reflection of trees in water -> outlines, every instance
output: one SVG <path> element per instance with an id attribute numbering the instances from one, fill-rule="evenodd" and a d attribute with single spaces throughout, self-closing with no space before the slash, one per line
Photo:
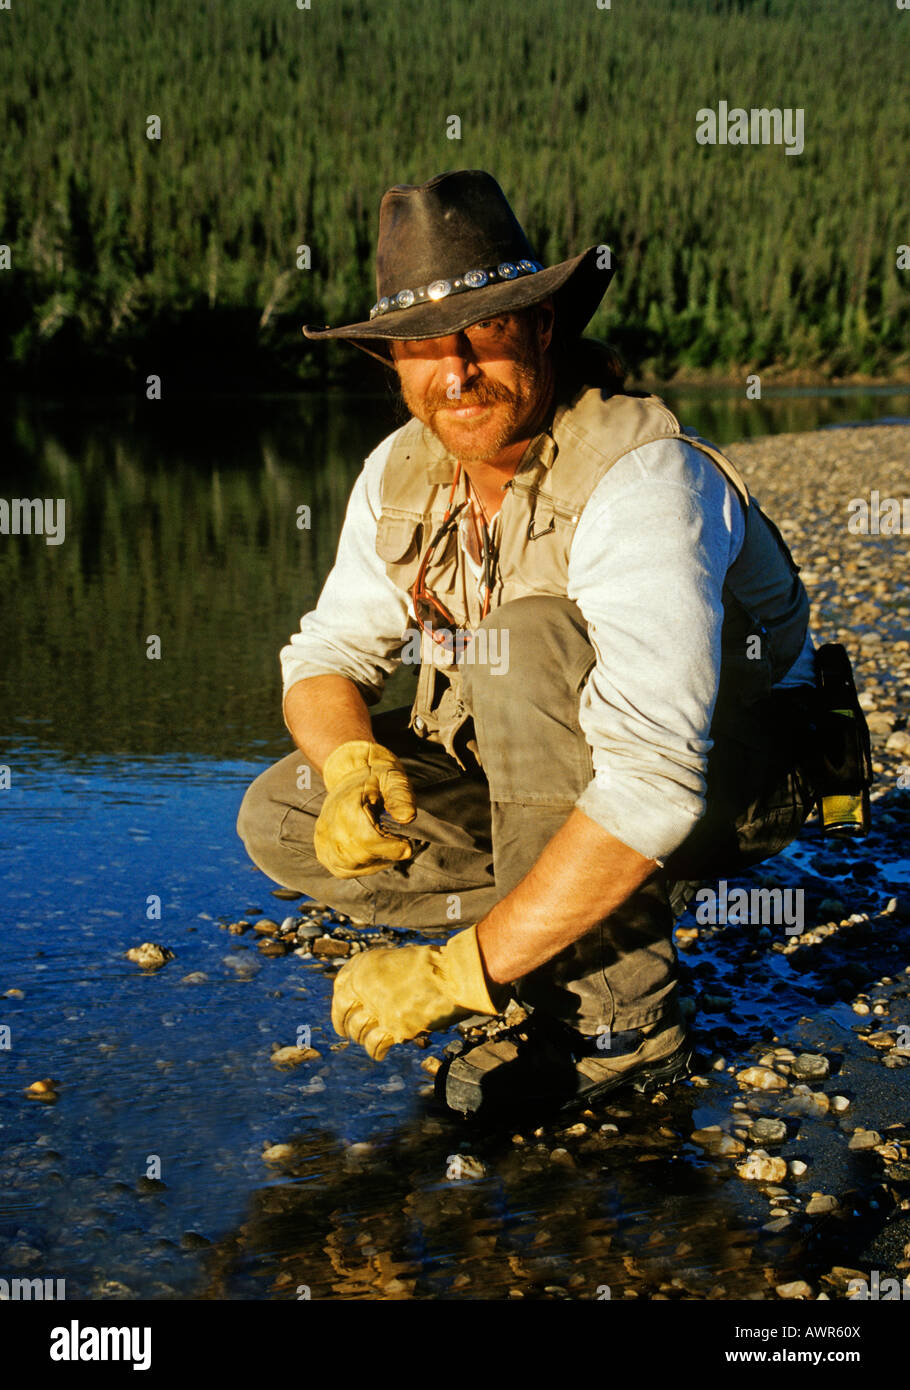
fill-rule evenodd
<path id="1" fill-rule="evenodd" d="M 791 1241 L 771 1243 L 761 1256 L 756 1250 L 757 1231 L 744 1223 L 745 1185 L 718 1184 L 717 1170 L 680 1158 L 681 1143 L 694 1128 L 691 1101 L 683 1095 L 659 1106 L 636 1098 L 623 1108 L 620 1136 L 601 1135 L 597 1126 L 611 1116 L 600 1112 L 587 1139 L 565 1141 L 560 1127 L 550 1127 L 540 1140 L 523 1127 L 524 1145 L 512 1143 L 513 1130 L 469 1139 L 470 1152 L 484 1161 L 489 1176 L 476 1182 L 445 1181 L 447 1159 L 470 1133 L 447 1118 L 431 1118 L 377 1137 L 369 1152 L 338 1151 L 334 1135 L 320 1130 L 291 1140 L 295 1155 L 276 1169 L 286 1181 L 253 1194 L 248 1219 L 208 1254 L 207 1298 L 299 1298 L 305 1285 L 313 1299 L 506 1298 L 516 1288 L 526 1297 L 598 1298 L 606 1285 L 615 1299 L 637 1290 L 640 1296 L 694 1297 L 740 1298 L 769 1291 L 762 1269 L 769 1254 L 800 1264 Z M 549 1156 L 564 1144 L 572 1150 L 570 1159 Z"/>
<path id="2" fill-rule="evenodd" d="M 7 716 L 44 719 L 46 736 L 68 752 L 116 751 L 142 754 L 173 750 L 228 756 L 249 751 L 252 741 L 281 740 L 278 652 L 316 597 L 333 558 L 350 487 L 367 451 L 394 425 L 385 402 L 334 397 L 239 403 L 218 401 L 171 408 L 163 402 L 120 407 L 100 417 L 22 407 L 4 441 L 4 496 L 60 496 L 67 502 L 65 543 L 47 547 L 39 537 L 21 537 L 0 551 L 0 577 L 5 599 L 0 621 L 4 661 L 0 694 Z M 162 660 L 146 658 L 146 637 L 161 636 Z M 310 508 L 310 529 L 297 528 L 299 506 Z"/>
<path id="3" fill-rule="evenodd" d="M 41 721 L 42 735 L 66 754 L 175 752 L 223 757 L 276 754 L 288 745 L 280 714 L 278 652 L 316 597 L 331 565 L 350 488 L 366 454 L 401 420 L 390 394 L 371 397 L 331 395 L 273 399 L 208 399 L 196 403 L 110 402 L 102 407 L 21 405 L 0 424 L 4 496 L 65 498 L 66 539 L 49 547 L 38 537 L 2 538 L 0 580 L 5 601 L 0 610 L 0 709 L 10 730 L 16 720 Z M 906 410 L 906 397 L 848 397 L 750 401 L 668 392 L 668 399 L 685 423 L 721 443 L 763 426 L 775 430 L 816 426 L 820 420 Z M 407 703 L 409 670 L 398 674 L 384 704 Z M 146 638 L 160 636 L 162 660 L 147 660 Z M 299 506 L 310 508 L 310 529 L 297 528 Z"/>

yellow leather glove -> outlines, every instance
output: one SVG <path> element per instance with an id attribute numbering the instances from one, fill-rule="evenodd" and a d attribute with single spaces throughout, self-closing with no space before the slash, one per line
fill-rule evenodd
<path id="1" fill-rule="evenodd" d="M 379 872 L 391 863 L 409 858 L 412 853 L 412 844 L 379 825 L 379 815 L 384 810 L 397 821 L 407 823 L 415 818 L 417 810 L 413 792 L 403 767 L 395 756 L 379 744 L 363 740 L 354 740 L 341 745 L 332 752 L 323 767 L 323 778 L 328 794 L 315 825 L 314 848 L 320 863 L 336 877 L 349 878 Z"/>
<path id="2" fill-rule="evenodd" d="M 332 1024 L 338 1034 L 362 1045 L 375 1061 L 383 1060 L 392 1045 L 413 1038 L 423 1030 L 438 1031 L 473 1013 L 497 1014 L 508 998 L 508 987 L 488 983 L 476 937 L 476 924 L 451 937 L 444 945 L 413 945 L 397 948 L 376 948 L 357 955 L 343 966 L 336 976 L 332 1008 Z M 495 1002 L 491 991 L 499 997 Z"/>

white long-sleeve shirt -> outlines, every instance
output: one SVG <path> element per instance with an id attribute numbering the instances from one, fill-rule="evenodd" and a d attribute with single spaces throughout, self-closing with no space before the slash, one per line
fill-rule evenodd
<path id="1" fill-rule="evenodd" d="M 623 456 L 601 479 L 582 511 L 570 548 L 567 593 L 585 617 L 597 660 L 580 698 L 579 721 L 592 752 L 595 776 L 576 803 L 585 814 L 631 848 L 662 863 L 681 843 L 704 812 L 709 733 L 720 671 L 723 579 L 744 543 L 744 512 L 733 488 L 703 453 L 679 441 L 660 439 Z M 409 621 L 409 596 L 393 584 L 375 547 L 382 474 L 394 436 L 389 436 L 369 455 L 351 493 L 334 565 L 317 603 L 280 653 L 285 694 L 296 681 L 319 674 L 341 674 L 352 680 L 371 704 L 380 696 L 386 678 L 397 668 Z M 812 633 L 781 685 L 811 683 L 815 678 Z"/>

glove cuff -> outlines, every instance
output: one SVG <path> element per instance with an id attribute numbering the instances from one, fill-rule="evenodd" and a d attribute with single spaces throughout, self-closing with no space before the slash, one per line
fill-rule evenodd
<path id="1" fill-rule="evenodd" d="M 500 1012 L 507 1002 L 510 994 L 510 986 L 497 984 L 489 980 L 485 970 L 478 942 L 476 925 L 472 925 L 449 939 L 443 950 L 445 979 L 454 1000 L 461 1006 L 473 1012 L 494 1015 Z"/>
<path id="2" fill-rule="evenodd" d="M 322 778 L 327 791 L 332 791 L 337 785 L 354 771 L 369 770 L 379 767 L 385 767 L 399 769 L 399 764 L 394 754 L 376 742 L 365 740 L 352 740 L 338 746 L 325 761 L 322 771 Z"/>

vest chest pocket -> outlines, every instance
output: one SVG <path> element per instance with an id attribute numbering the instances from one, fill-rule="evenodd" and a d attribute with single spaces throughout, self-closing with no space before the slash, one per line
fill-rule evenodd
<path id="1" fill-rule="evenodd" d="M 541 507 L 531 516 L 523 514 L 504 536 L 500 556 L 500 573 L 503 585 L 502 602 L 528 594 L 542 594 L 565 596 L 568 582 L 568 557 L 575 530 L 574 521 L 568 521 L 548 507 Z"/>
<path id="2" fill-rule="evenodd" d="M 416 574 L 423 533 L 422 518 L 382 514 L 377 522 L 376 553 L 385 562 L 388 576 L 403 589 L 409 588 Z"/>

